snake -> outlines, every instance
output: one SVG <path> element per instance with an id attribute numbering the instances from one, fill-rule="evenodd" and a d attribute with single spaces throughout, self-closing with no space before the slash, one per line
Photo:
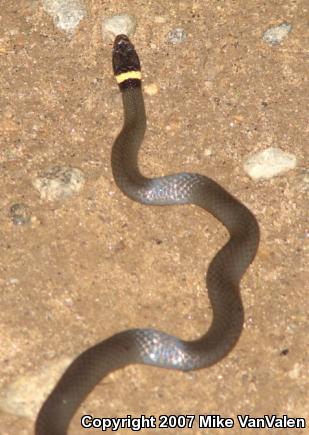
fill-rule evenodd
<path id="1" fill-rule="evenodd" d="M 197 173 L 184 172 L 153 178 L 147 178 L 140 172 L 138 164 L 138 153 L 143 140 L 146 128 L 146 115 L 141 82 L 141 68 L 138 54 L 127 35 L 116 35 L 113 47 L 113 70 L 122 96 L 124 120 L 122 128 L 113 145 L 111 156 L 112 173 L 117 186 L 127 197 L 141 204 L 163 206 L 169 205 L 192 204 L 200 207 L 211 214 L 227 228 L 230 237 L 210 262 L 206 276 L 206 285 L 212 310 L 212 321 L 206 332 L 196 340 L 186 341 L 158 330 L 148 328 L 124 330 L 87 349 L 74 359 L 62 375 L 56 385 L 43 404 L 38 414 L 35 425 L 35 435 L 67 435 L 71 421 L 78 408 L 95 386 L 108 374 L 131 364 L 142 364 L 183 371 L 202 369 L 218 362 L 234 348 L 241 334 L 244 321 L 244 310 L 240 293 L 240 282 L 242 277 L 257 253 L 260 238 L 259 225 L 253 213 L 241 202 L 211 178 Z"/>

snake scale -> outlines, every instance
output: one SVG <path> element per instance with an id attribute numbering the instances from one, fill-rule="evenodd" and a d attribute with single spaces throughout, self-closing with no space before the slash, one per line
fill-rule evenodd
<path id="1" fill-rule="evenodd" d="M 194 204 L 204 209 L 218 219 L 228 230 L 230 238 L 210 262 L 206 277 L 206 283 L 213 312 L 212 322 L 207 332 L 195 341 L 185 341 L 157 330 L 149 329 L 134 329 L 126 330 L 102 341 L 80 354 L 66 370 L 44 403 L 37 417 L 35 428 L 36 435 L 63 435 L 67 434 L 71 419 L 82 402 L 93 388 L 106 375 L 129 364 L 144 364 L 185 371 L 199 369 L 213 365 L 227 355 L 235 345 L 242 331 L 244 315 L 239 286 L 241 278 L 256 255 L 259 242 L 259 227 L 256 219 L 251 211 L 216 182 L 208 177 L 194 173 L 184 172 L 156 178 L 146 178 L 140 172 L 138 166 L 138 152 L 144 137 L 146 126 L 146 117 L 141 86 L 141 72 L 139 59 L 134 47 L 126 35 L 118 35 L 115 40 L 113 51 L 113 67 L 115 76 L 122 94 L 124 113 L 124 124 L 112 147 L 112 169 L 114 180 L 122 192 L 133 200 L 146 205 L 155 205 Z"/>

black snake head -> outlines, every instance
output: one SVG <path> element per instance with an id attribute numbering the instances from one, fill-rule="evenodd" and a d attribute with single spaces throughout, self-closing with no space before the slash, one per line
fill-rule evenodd
<path id="1" fill-rule="evenodd" d="M 141 72 L 140 61 L 133 45 L 129 39 L 126 35 L 121 34 L 121 35 L 116 36 L 114 43 L 113 52 L 113 56 L 112 61 L 114 74 L 119 85 L 121 90 L 134 87 L 140 86 Z"/>

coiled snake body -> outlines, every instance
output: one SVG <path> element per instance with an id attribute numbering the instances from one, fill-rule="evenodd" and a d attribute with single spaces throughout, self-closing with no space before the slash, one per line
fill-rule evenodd
<path id="1" fill-rule="evenodd" d="M 230 239 L 210 263 L 206 278 L 208 293 L 213 312 L 213 317 L 211 325 L 207 332 L 196 341 L 187 342 L 160 331 L 149 329 L 133 329 L 121 332 L 88 349 L 76 358 L 66 370 L 41 408 L 36 423 L 36 435 L 66 435 L 72 417 L 81 403 L 98 382 L 109 373 L 130 364 L 138 363 L 185 371 L 203 368 L 218 362 L 234 347 L 242 331 L 244 315 L 239 288 L 241 278 L 257 252 L 259 240 L 259 227 L 253 214 L 242 204 L 217 183 L 208 177 L 192 173 L 182 173 L 150 179 L 143 176 L 139 170 L 137 160 L 138 151 L 143 139 L 146 127 L 146 118 L 141 87 L 140 64 L 134 47 L 126 36 L 120 35 L 115 38 L 113 54 L 113 65 L 116 78 L 122 93 L 124 112 L 124 125 L 113 146 L 112 155 L 112 170 L 115 181 L 124 194 L 138 202 L 149 205 L 195 204 L 203 208 L 217 218 L 229 231 Z"/>

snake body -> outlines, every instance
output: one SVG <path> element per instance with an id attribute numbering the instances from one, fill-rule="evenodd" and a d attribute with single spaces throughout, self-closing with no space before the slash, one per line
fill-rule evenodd
<path id="1" fill-rule="evenodd" d="M 131 329 L 119 333 L 86 350 L 75 359 L 64 373 L 42 407 L 37 418 L 35 430 L 36 435 L 66 435 L 70 421 L 80 404 L 94 387 L 106 375 L 129 364 L 144 364 L 185 371 L 199 369 L 212 365 L 228 354 L 235 345 L 242 331 L 244 314 L 239 287 L 241 278 L 257 252 L 259 240 L 259 229 L 257 221 L 251 211 L 213 180 L 205 176 L 186 172 L 155 178 L 146 178 L 140 173 L 137 162 L 139 149 L 144 137 L 146 126 L 146 117 L 141 86 L 140 63 L 134 47 L 125 35 L 118 35 L 115 40 L 113 52 L 113 62 L 114 72 L 122 94 L 124 111 L 124 122 L 123 127 L 113 146 L 112 153 L 112 170 L 115 181 L 122 192 L 133 200 L 146 205 L 194 204 L 203 208 L 217 218 L 228 230 L 230 237 L 224 247 L 220 249 L 209 265 L 206 282 L 213 313 L 212 323 L 207 332 L 196 341 L 185 341 L 157 330 L 149 329 Z"/>

